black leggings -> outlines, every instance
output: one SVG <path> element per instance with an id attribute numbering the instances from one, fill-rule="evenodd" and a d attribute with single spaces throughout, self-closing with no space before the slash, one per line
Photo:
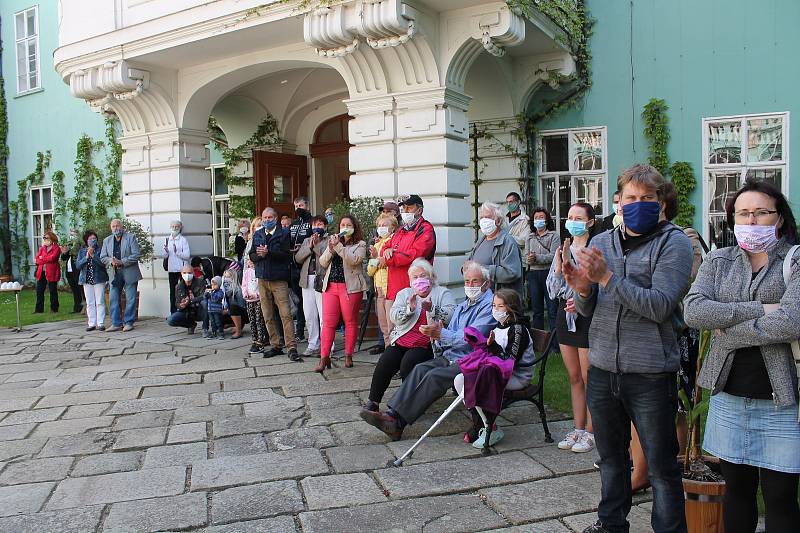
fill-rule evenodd
<path id="1" fill-rule="evenodd" d="M 43 267 L 41 275 L 37 280 L 36 289 L 36 295 L 35 312 L 42 313 L 44 308 L 45 289 L 49 290 L 50 298 L 50 307 L 53 312 L 58 312 L 59 308 L 59 302 L 57 286 L 57 282 L 47 282 Z"/>
<path id="2" fill-rule="evenodd" d="M 415 366 L 419 363 L 432 359 L 433 355 L 431 347 L 419 348 L 408 348 L 396 345 L 387 346 L 377 363 L 374 371 L 371 385 L 369 399 L 376 403 L 380 402 L 394 375 L 399 371 L 401 378 L 404 380 Z"/>
<path id="3" fill-rule="evenodd" d="M 756 529 L 758 517 L 757 500 L 757 490 L 760 482 L 765 505 L 765 519 L 766 531 L 770 533 L 787 533 L 797 531 L 797 525 L 800 520 L 800 508 L 798 504 L 798 484 L 800 474 L 790 474 L 743 464 L 735 464 L 721 460 L 722 473 L 726 482 L 726 492 L 723 505 L 724 528 L 726 533 L 752 533 Z"/>

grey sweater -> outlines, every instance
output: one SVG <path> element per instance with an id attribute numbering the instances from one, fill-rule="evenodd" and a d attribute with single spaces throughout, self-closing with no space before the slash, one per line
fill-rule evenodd
<path id="1" fill-rule="evenodd" d="M 700 385 L 716 393 L 724 389 L 737 349 L 756 346 L 760 348 L 771 384 L 776 405 L 787 406 L 797 402 L 797 378 L 790 347 L 787 342 L 800 338 L 800 253 L 793 257 L 789 287 L 784 284 L 782 272 L 783 261 L 791 246 L 783 238 L 768 254 L 768 264 L 752 280 L 752 268 L 746 253 L 737 246 L 715 250 L 707 255 L 689 292 L 684 301 L 684 319 L 690 327 L 714 331 L 710 351 L 703 364 L 699 381 Z M 765 315 L 763 305 L 780 303 L 780 310 Z"/>
<path id="2" fill-rule="evenodd" d="M 493 242 L 492 255 L 492 263 L 484 266 L 489 270 L 493 291 L 502 288 L 509 288 L 523 294 L 522 271 L 522 261 L 521 252 L 515 240 L 504 228 Z M 475 246 L 470 253 L 468 259 L 472 260 L 476 251 L 485 240 L 485 236 L 481 235 Z"/>
<path id="3" fill-rule="evenodd" d="M 692 265 L 692 250 L 688 237 L 678 228 L 668 222 L 636 247 L 623 254 L 621 239 L 621 227 L 600 234 L 592 239 L 591 244 L 602 252 L 612 275 L 605 288 L 595 285 L 587 299 L 575 293 L 574 302 L 579 314 L 593 317 L 589 333 L 590 365 L 610 372 L 647 374 L 678 371 L 680 357 L 674 324 L 676 308 L 687 291 Z"/>

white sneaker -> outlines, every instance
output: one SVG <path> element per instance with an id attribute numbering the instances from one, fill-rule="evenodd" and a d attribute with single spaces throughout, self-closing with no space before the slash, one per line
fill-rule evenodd
<path id="1" fill-rule="evenodd" d="M 577 453 L 583 453 L 588 452 L 594 449 L 594 439 L 593 434 L 588 432 L 584 432 L 580 437 L 578 441 L 572 446 L 571 451 Z"/>
<path id="2" fill-rule="evenodd" d="M 571 450 L 574 445 L 578 442 L 580 438 L 580 434 L 577 430 L 573 430 L 567 434 L 563 440 L 558 443 L 558 448 L 564 450 Z"/>
<path id="3" fill-rule="evenodd" d="M 303 353 L 304 356 L 311 356 L 318 355 L 320 351 L 320 349 L 318 348 L 308 347 Z"/>

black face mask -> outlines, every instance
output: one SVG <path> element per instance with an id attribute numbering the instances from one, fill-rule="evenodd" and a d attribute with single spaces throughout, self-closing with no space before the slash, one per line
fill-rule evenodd
<path id="1" fill-rule="evenodd" d="M 305 209 L 301 208 L 296 208 L 295 211 L 295 215 L 299 218 L 304 219 L 308 216 L 309 212 Z"/>

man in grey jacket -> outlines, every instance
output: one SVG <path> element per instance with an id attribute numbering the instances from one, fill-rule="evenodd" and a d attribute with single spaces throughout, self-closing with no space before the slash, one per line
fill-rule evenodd
<path id="1" fill-rule="evenodd" d="M 675 423 L 677 400 L 676 373 L 679 367 L 679 352 L 674 324 L 678 305 L 688 288 L 693 256 L 689 240 L 681 230 L 665 219 L 663 197 L 665 179 L 650 165 L 634 165 L 619 177 L 623 222 L 617 229 L 597 235 L 592 241 L 592 248 L 576 251 L 577 267 L 566 263 L 563 268 L 566 281 L 575 291 L 575 308 L 581 315 L 593 317 L 589 335 L 590 344 L 587 401 L 594 423 L 602 485 L 597 524 L 586 529 L 585 533 L 628 533 L 629 524 L 626 518 L 631 506 L 631 485 L 629 449 L 631 421 L 636 426 L 647 461 L 653 492 L 652 528 L 657 533 L 687 532 L 681 474 L 676 458 L 678 451 Z"/>
<path id="2" fill-rule="evenodd" d="M 113 219 L 110 224 L 112 234 L 104 239 L 101 252 L 100 259 L 106 267 L 112 267 L 113 273 L 111 280 L 109 295 L 109 300 L 112 322 L 112 326 L 105 331 L 109 332 L 117 331 L 121 329 L 126 332 L 132 330 L 136 315 L 136 305 L 138 282 L 142 277 L 139 266 L 140 248 L 133 234 L 125 232 L 122 223 L 119 219 Z M 122 316 L 120 306 L 121 294 L 124 289 L 125 303 L 124 316 Z"/>

